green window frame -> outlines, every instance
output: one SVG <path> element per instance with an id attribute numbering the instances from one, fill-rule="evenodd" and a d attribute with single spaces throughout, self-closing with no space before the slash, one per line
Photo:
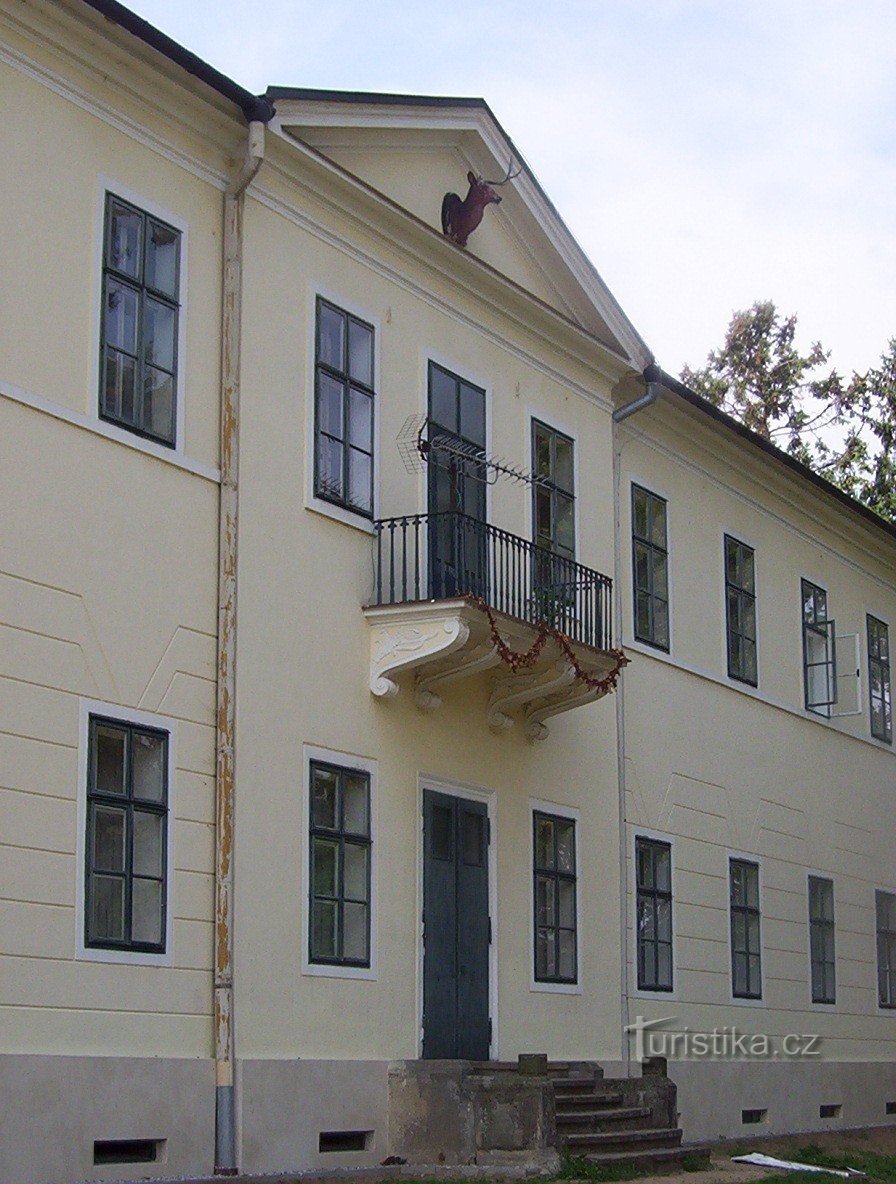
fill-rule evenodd
<path id="1" fill-rule="evenodd" d="M 371 776 L 367 771 L 313 759 L 310 764 L 309 963 L 369 968 L 371 964 Z"/>
<path id="2" fill-rule="evenodd" d="M 374 496 L 375 331 L 373 326 L 319 296 L 316 303 L 315 346 L 315 410 L 314 495 L 319 498 L 370 519 L 373 515 Z"/>
<path id="3" fill-rule="evenodd" d="M 637 835 L 635 847 L 636 858 L 637 914 L 637 989 L 648 991 L 671 991 L 673 986 L 672 868 L 670 843 Z"/>
<path id="4" fill-rule="evenodd" d="M 169 732 L 98 715 L 89 716 L 86 830 L 84 948 L 157 953 L 166 952 L 168 893 L 168 758 Z"/>
<path id="5" fill-rule="evenodd" d="M 732 986 L 732 997 L 759 1000 L 762 995 L 761 962 L 761 923 L 759 889 L 759 865 L 749 860 L 730 858 L 729 865 Z"/>
<path id="6" fill-rule="evenodd" d="M 724 540 L 727 669 L 729 677 L 754 687 L 758 685 L 756 610 L 755 555 L 753 548 L 726 534 Z"/>
<path id="7" fill-rule="evenodd" d="M 665 499 L 633 483 L 631 489 L 634 636 L 637 640 L 669 653 L 668 543 L 667 538 L 667 503 Z"/>
<path id="8" fill-rule="evenodd" d="M 808 881 L 809 929 L 812 1003 L 834 1004 L 836 1000 L 835 919 L 834 908 L 834 892 L 833 879 L 810 875 Z"/>
<path id="9" fill-rule="evenodd" d="M 835 622 L 828 617 L 827 591 L 806 579 L 801 579 L 805 710 L 830 719 L 831 708 L 837 701 L 836 644 Z"/>
<path id="10" fill-rule="evenodd" d="M 534 946 L 534 976 L 536 983 L 577 984 L 577 906 L 576 823 L 573 818 L 545 813 L 537 810 L 533 812 L 533 894 L 535 939 Z"/>
<path id="11" fill-rule="evenodd" d="M 99 412 L 100 418 L 167 447 L 175 447 L 177 430 L 178 364 L 182 233 L 177 228 L 108 191 L 104 207 Z"/>
<path id="12" fill-rule="evenodd" d="M 874 616 L 867 614 L 867 637 L 869 672 L 870 727 L 872 736 L 888 744 L 892 744 L 892 705 L 888 631 L 888 625 Z"/>

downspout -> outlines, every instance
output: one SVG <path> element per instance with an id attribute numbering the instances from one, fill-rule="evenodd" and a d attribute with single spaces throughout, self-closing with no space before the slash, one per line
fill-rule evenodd
<path id="1" fill-rule="evenodd" d="M 216 735 L 215 928 L 214 971 L 214 1007 L 216 1086 L 215 1175 L 233 1175 L 237 1173 L 234 1071 L 235 1060 L 233 946 L 233 864 L 235 765 L 238 494 L 243 221 L 244 193 L 264 161 L 265 123 L 261 118 L 249 121 L 246 156 L 238 174 L 225 190 L 223 214 L 222 342 L 219 527 L 218 661 Z"/>
<path id="2" fill-rule="evenodd" d="M 628 1032 L 630 1021 L 629 990 L 629 936 L 626 811 L 625 724 L 624 696 L 626 679 L 621 678 L 615 696 L 617 752 L 618 815 L 620 860 L 619 865 L 621 978 L 621 999 L 625 1077 L 631 1076 L 631 1041 Z M 621 528 L 621 444 L 619 438 L 618 424 L 654 403 L 659 398 L 661 370 L 653 363 L 642 372 L 647 385 L 645 394 L 612 411 L 613 463 L 614 579 L 616 591 L 614 602 L 614 625 L 616 644 L 622 646 L 623 620 L 621 570 L 622 541 Z"/>

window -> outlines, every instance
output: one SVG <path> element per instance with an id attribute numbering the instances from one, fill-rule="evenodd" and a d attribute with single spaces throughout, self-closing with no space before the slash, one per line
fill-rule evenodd
<path id="1" fill-rule="evenodd" d="M 577 939 L 575 821 L 570 818 L 550 815 L 536 810 L 533 815 L 534 825 L 535 981 L 573 984 L 577 982 Z"/>
<path id="2" fill-rule="evenodd" d="M 532 435 L 533 471 L 539 482 L 533 485 L 533 516 L 535 543 L 553 554 L 575 559 L 574 490 L 574 442 L 566 436 L 533 419 Z"/>
<path id="3" fill-rule="evenodd" d="M 803 578 L 801 582 L 803 625 L 803 647 L 805 706 L 807 710 L 828 717 L 837 698 L 836 683 L 836 663 L 834 621 L 828 619 L 827 594 L 825 590 Z"/>
<path id="4" fill-rule="evenodd" d="M 735 998 L 761 999 L 760 909 L 759 904 L 759 869 L 756 863 L 739 859 L 730 859 L 730 907 L 732 970 L 732 992 Z"/>
<path id="5" fill-rule="evenodd" d="M 878 1002 L 882 1008 L 896 1008 L 896 894 L 878 890 L 875 894 L 876 910 L 877 956 L 878 980 Z"/>
<path id="6" fill-rule="evenodd" d="M 636 840 L 637 906 L 637 981 L 639 990 L 670 991 L 673 985 L 672 956 L 672 913 L 671 844 L 638 836 Z"/>
<path id="7" fill-rule="evenodd" d="M 318 297 L 316 321 L 315 414 L 315 449 L 314 492 L 318 497 L 369 517 L 373 514 L 374 330 L 372 326 Z"/>
<path id="8" fill-rule="evenodd" d="M 86 834 L 85 948 L 163 953 L 165 949 L 167 894 L 168 762 L 169 733 L 90 715 L 89 734 Z"/>
<path id="9" fill-rule="evenodd" d="M 867 619 L 867 629 L 869 672 L 871 736 L 892 744 L 892 715 L 890 669 L 887 624 L 868 614 Z"/>
<path id="10" fill-rule="evenodd" d="M 105 202 L 102 309 L 100 417 L 140 435 L 172 447 L 175 443 L 181 234 L 178 230 L 110 193 Z"/>
<path id="11" fill-rule="evenodd" d="M 812 1003 L 834 1004 L 836 998 L 835 981 L 835 933 L 833 880 L 810 875 L 808 879 L 810 952 Z"/>
<path id="12" fill-rule="evenodd" d="M 368 772 L 312 760 L 310 770 L 310 898 L 309 959 L 310 963 L 370 967 L 371 838 L 370 813 L 370 776 Z"/>
<path id="13" fill-rule="evenodd" d="M 633 572 L 634 596 L 634 634 L 636 639 L 667 651 L 669 646 L 667 526 L 667 504 L 665 500 L 634 484 L 632 491 Z"/>
<path id="14" fill-rule="evenodd" d="M 758 680 L 757 660 L 754 549 L 750 547 L 725 534 L 724 541 L 728 676 L 756 687 Z"/>

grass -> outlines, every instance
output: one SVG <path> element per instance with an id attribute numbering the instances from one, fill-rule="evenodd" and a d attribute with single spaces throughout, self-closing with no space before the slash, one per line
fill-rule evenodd
<path id="1" fill-rule="evenodd" d="M 596 1184 L 613 1184 L 617 1182 L 629 1181 L 657 1174 L 657 1169 L 629 1165 L 599 1166 L 585 1158 L 563 1155 L 560 1170 L 550 1181 L 584 1181 Z M 707 1169 L 708 1165 L 702 1156 L 685 1154 L 676 1169 L 686 1172 L 698 1172 Z"/>

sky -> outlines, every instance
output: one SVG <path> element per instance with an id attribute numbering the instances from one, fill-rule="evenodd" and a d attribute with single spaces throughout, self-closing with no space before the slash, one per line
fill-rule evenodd
<path id="1" fill-rule="evenodd" d="M 820 340 L 844 375 L 875 365 L 896 329 L 896 11 L 891 0 L 456 0 L 435 4 L 409 0 L 268 0 L 260 6 L 226 0 L 131 0 L 129 7 L 255 93 L 274 85 L 484 97 L 661 365 L 671 373 L 703 363 L 709 350 L 721 345 L 731 313 L 766 298 L 799 317 L 798 346 Z"/>

